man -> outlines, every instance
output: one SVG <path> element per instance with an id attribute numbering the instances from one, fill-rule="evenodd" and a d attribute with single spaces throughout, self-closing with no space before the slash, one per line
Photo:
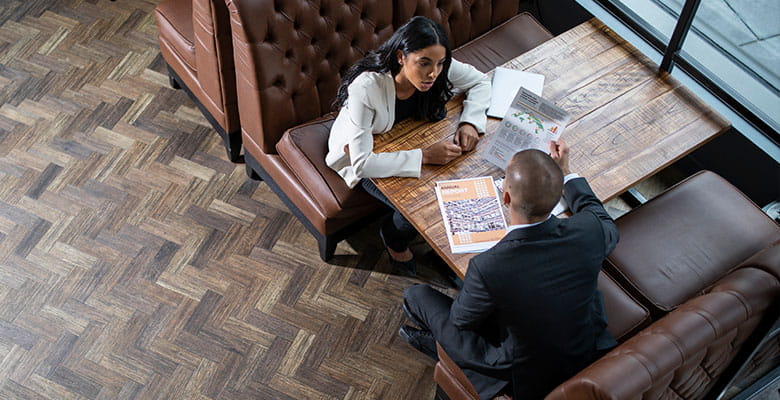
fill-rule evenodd
<path id="1" fill-rule="evenodd" d="M 413 346 L 435 358 L 435 339 L 463 370 L 482 398 L 489 399 L 503 392 L 520 399 L 541 399 L 559 384 L 588 365 L 616 344 L 608 331 L 601 294 L 597 289 L 597 279 L 603 261 L 619 241 L 616 226 L 592 191 L 584 178 L 570 172 L 568 162 L 569 149 L 563 139 L 550 144 L 550 156 L 536 149 L 516 153 L 507 166 L 502 201 L 509 206 L 509 226 L 505 237 L 489 250 L 470 259 L 462 290 L 454 300 L 426 285 L 417 285 L 407 288 L 404 294 L 404 310 L 408 319 L 421 328 L 402 327 L 399 334 Z M 570 218 L 559 219 L 549 214 L 560 198 L 562 190 L 573 214 Z"/>

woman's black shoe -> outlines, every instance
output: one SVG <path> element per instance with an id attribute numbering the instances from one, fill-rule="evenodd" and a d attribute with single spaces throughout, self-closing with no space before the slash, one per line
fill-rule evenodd
<path id="1" fill-rule="evenodd" d="M 393 267 L 402 271 L 406 273 L 411 276 L 416 276 L 416 262 L 414 258 L 410 260 L 406 261 L 399 261 L 394 259 L 390 253 L 381 229 L 379 231 L 379 235 L 388 255 L 390 262 Z"/>

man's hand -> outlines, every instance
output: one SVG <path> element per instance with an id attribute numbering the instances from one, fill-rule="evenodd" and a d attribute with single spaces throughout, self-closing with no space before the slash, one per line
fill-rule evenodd
<path id="1" fill-rule="evenodd" d="M 462 151 L 469 151 L 473 150 L 476 146 L 479 140 L 479 136 L 477 131 L 475 127 L 469 123 L 462 123 L 459 127 L 454 136 L 454 144 L 459 145 Z"/>
<path id="2" fill-rule="evenodd" d="M 552 141 L 550 143 L 550 154 L 553 159 L 557 162 L 561 169 L 564 175 L 571 173 L 569 166 L 569 148 L 565 141 L 561 138 L 559 138 L 558 142 Z"/>
<path id="3" fill-rule="evenodd" d="M 422 163 L 426 164 L 445 165 L 462 154 L 461 147 L 446 140 L 436 143 L 422 150 Z"/>

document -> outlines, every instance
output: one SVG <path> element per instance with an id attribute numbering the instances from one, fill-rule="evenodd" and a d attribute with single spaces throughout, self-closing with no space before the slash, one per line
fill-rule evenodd
<path id="1" fill-rule="evenodd" d="M 511 104 L 513 98 L 522 86 L 539 96 L 543 95 L 542 94 L 544 79 L 544 75 L 518 70 L 497 67 L 494 71 L 492 79 L 492 87 L 490 107 L 487 111 L 487 115 L 496 118 L 502 118 L 507 112 Z"/>
<path id="2" fill-rule="evenodd" d="M 483 157 L 485 159 L 503 170 L 506 166 L 509 160 L 516 152 L 527 149 L 538 149 L 549 154 L 549 143 L 558 139 L 562 133 L 571 116 L 568 112 L 521 86 L 518 91 L 497 130 L 492 136 Z"/>
<path id="3" fill-rule="evenodd" d="M 460 253 L 481 252 L 491 247 L 501 239 L 506 234 L 506 223 L 497 191 L 491 176 L 474 178 L 444 181 L 436 182 L 436 193 L 452 253 Z"/>

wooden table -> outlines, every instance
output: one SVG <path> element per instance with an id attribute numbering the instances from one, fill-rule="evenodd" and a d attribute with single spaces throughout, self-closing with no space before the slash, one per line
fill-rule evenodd
<path id="1" fill-rule="evenodd" d="M 524 70 L 545 75 L 543 96 L 571 113 L 572 117 L 562 136 L 571 147 L 570 163 L 572 170 L 587 178 L 597 196 L 603 201 L 612 199 L 727 130 L 731 124 L 666 73 L 659 73 L 655 64 L 595 18 L 564 33 L 507 63 L 504 67 Z M 503 172 L 484 161 L 479 153 L 484 150 L 488 142 L 487 137 L 497 130 L 499 119 L 489 118 L 486 136 L 482 138 L 474 151 L 463 155 L 446 166 L 423 166 L 420 178 L 395 178 L 373 179 L 377 186 L 415 227 L 438 254 L 462 277 L 473 254 L 451 254 L 434 189 L 436 181 L 491 175 L 496 178 L 503 176 Z M 445 138 L 451 140 L 459 119 L 462 100 L 452 100 L 448 106 L 448 118 L 435 124 L 408 120 L 399 124 L 389 133 L 375 136 L 374 152 L 387 152 L 425 147 Z"/>

